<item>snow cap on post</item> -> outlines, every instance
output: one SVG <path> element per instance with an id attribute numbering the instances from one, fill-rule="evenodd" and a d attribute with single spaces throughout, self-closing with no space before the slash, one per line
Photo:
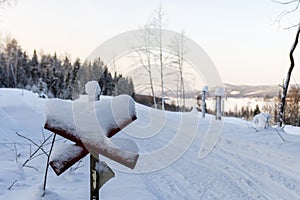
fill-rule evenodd
<path id="1" fill-rule="evenodd" d="M 209 86 L 205 85 L 202 90 L 202 91 L 207 92 L 208 92 L 208 87 Z"/>
<path id="2" fill-rule="evenodd" d="M 221 87 L 217 87 L 215 90 L 215 96 L 222 96 L 220 97 L 224 96 L 224 92 L 225 93 L 223 88 Z"/>
<path id="3" fill-rule="evenodd" d="M 85 91 L 88 95 L 89 97 L 89 101 L 95 101 L 100 94 L 101 90 L 101 88 L 98 83 L 97 81 L 90 81 L 85 84 Z"/>
<path id="4" fill-rule="evenodd" d="M 256 115 L 255 115 L 253 119 L 253 123 L 255 124 L 257 129 L 264 129 L 270 127 L 270 123 L 272 116 L 270 114 L 266 113 L 260 113 Z"/>

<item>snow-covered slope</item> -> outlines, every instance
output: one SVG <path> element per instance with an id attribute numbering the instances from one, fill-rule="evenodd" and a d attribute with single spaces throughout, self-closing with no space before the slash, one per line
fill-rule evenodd
<path id="1" fill-rule="evenodd" d="M 115 136 L 134 140 L 138 147 L 143 159 L 139 160 L 136 169 L 132 171 L 123 168 L 112 161 L 102 158 L 116 171 L 116 177 L 106 183 L 100 191 L 101 199 L 109 200 L 114 199 L 156 199 L 160 200 L 179 199 L 295 199 L 300 199 L 300 145 L 299 128 L 291 127 L 286 127 L 285 132 L 272 128 L 256 131 L 245 121 L 234 118 L 225 118 L 222 134 L 217 144 L 211 153 L 202 160 L 198 157 L 209 126 L 215 120 L 211 115 L 202 120 L 197 113 L 187 113 L 183 114 L 159 111 L 137 104 L 136 109 L 138 119 Z M 37 148 L 34 144 L 22 136 L 30 138 L 38 145 L 52 134 L 42 128 L 46 119 L 45 114 L 44 100 L 39 98 L 34 94 L 24 90 L 0 89 L 0 178 L 0 199 L 10 200 L 19 199 L 43 199 L 52 200 L 63 199 L 68 200 L 89 198 L 89 161 L 87 157 L 59 177 L 50 169 L 47 185 L 47 192 L 45 197 L 40 197 L 46 163 L 46 157 L 41 150 L 24 167 L 23 164 Z M 50 144 L 50 139 L 45 143 L 44 150 L 49 152 Z M 56 144 L 67 142 L 62 138 L 58 137 Z M 285 133 L 290 132 L 295 135 Z"/>

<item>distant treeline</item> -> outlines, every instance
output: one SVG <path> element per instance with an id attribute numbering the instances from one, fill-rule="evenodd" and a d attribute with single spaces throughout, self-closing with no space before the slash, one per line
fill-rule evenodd
<path id="1" fill-rule="evenodd" d="M 73 64 L 67 56 L 62 59 L 57 57 L 56 53 L 53 55 L 47 54 L 43 54 L 38 57 L 35 49 L 31 58 L 27 53 L 20 47 L 15 39 L 12 39 L 7 41 L 0 46 L 0 87 L 9 88 L 18 88 L 30 90 L 51 97 L 55 97 L 63 99 L 74 99 L 84 92 L 85 83 L 91 80 L 95 80 L 98 81 L 101 87 L 101 92 L 103 95 L 134 94 L 134 88 L 132 80 L 116 73 L 112 75 L 104 64 L 100 59 L 101 58 L 95 60 L 91 63 L 86 61 L 82 63 L 78 57 Z"/>

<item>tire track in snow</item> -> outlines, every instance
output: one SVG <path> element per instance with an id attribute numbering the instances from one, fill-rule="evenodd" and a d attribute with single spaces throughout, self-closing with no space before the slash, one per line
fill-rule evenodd
<path id="1" fill-rule="evenodd" d="M 159 199 L 181 199 L 253 199 L 253 196 L 244 191 L 236 184 L 235 180 L 230 179 L 222 170 L 212 167 L 209 162 L 204 162 L 206 159 L 200 160 L 198 156 L 199 153 L 198 146 L 202 143 L 197 140 L 204 138 L 200 133 L 196 141 L 180 159 L 165 169 L 144 175 L 145 183 L 150 191 Z M 208 155 L 208 159 L 215 159 L 215 156 Z M 161 143 L 163 142 L 157 139 L 156 143 Z M 167 194 L 177 194 L 173 196 Z M 179 190 L 173 189 L 175 188 L 179 188 Z"/>
<path id="2" fill-rule="evenodd" d="M 253 195 L 239 187 L 233 179 L 228 177 L 228 175 L 222 170 L 221 166 L 224 166 L 224 163 L 217 162 L 217 166 L 215 162 L 216 156 L 212 153 L 206 158 L 201 160 L 196 158 L 192 159 L 194 161 L 189 160 L 185 160 L 191 165 L 180 170 L 189 170 L 190 168 L 199 169 L 198 173 L 188 173 L 186 179 L 190 181 L 197 185 L 196 189 L 202 191 L 201 199 L 207 199 L 207 198 L 211 199 L 209 194 L 214 194 L 214 199 L 252 199 Z M 183 158 L 186 159 L 188 158 Z"/>
<path id="3" fill-rule="evenodd" d="M 216 156 L 215 160 L 214 160 L 209 164 L 212 166 L 217 170 L 219 170 L 225 174 L 230 179 L 242 190 L 254 199 L 260 199 L 258 198 L 265 199 L 271 199 L 272 196 L 271 196 L 266 192 L 260 189 L 262 185 L 262 184 L 255 179 L 250 175 L 244 171 L 240 169 L 233 164 L 231 160 L 227 160 L 221 155 L 219 156 Z M 215 155 L 217 155 L 216 152 Z"/>
<path id="4" fill-rule="evenodd" d="M 300 199 L 300 174 L 298 169 L 297 171 L 297 166 L 299 166 L 299 162 L 297 162 L 297 158 L 285 151 L 279 150 L 274 146 L 267 146 L 268 148 L 266 150 L 266 144 L 261 142 L 260 140 L 256 141 L 250 141 L 245 142 L 242 140 L 235 141 L 237 140 L 234 138 L 230 138 L 229 145 L 225 145 L 221 142 L 217 150 L 221 152 L 223 156 L 224 154 L 230 157 L 234 157 L 238 164 L 243 162 L 243 168 L 245 168 L 247 172 L 251 172 L 259 178 L 264 177 L 264 182 L 265 180 L 269 181 L 269 184 L 274 184 L 277 188 L 277 190 L 283 191 L 290 196 L 297 199 Z M 240 151 L 236 151 L 237 148 L 240 148 Z M 285 145 L 289 145 L 286 142 Z M 289 167 L 287 166 L 292 165 Z"/>
<path id="5" fill-rule="evenodd" d="M 205 162 L 197 157 L 197 152 L 195 153 L 190 150 L 185 153 L 183 157 L 166 169 L 153 173 L 150 175 L 145 175 L 145 182 L 148 186 L 149 190 L 154 194 L 156 194 L 158 199 L 169 199 L 174 196 L 168 196 L 168 193 L 175 193 L 171 189 L 175 186 L 181 187 L 180 192 L 175 195 L 178 199 L 253 199 L 253 195 L 246 192 L 239 187 L 234 180 L 230 179 L 224 172 L 218 168 L 212 166 L 209 162 Z M 215 156 L 209 155 L 207 158 L 215 160 Z M 165 184 L 173 186 L 170 188 L 166 188 Z M 223 163 L 219 164 L 223 166 Z"/>
<path id="6" fill-rule="evenodd" d="M 261 146 L 247 142 L 249 137 L 254 138 L 258 136 L 252 134 L 236 135 L 227 134 L 222 136 L 222 140 L 218 143 L 216 148 L 205 159 L 199 159 L 198 155 L 201 142 L 205 139 L 204 134 L 207 129 L 207 124 L 200 120 L 200 129 L 194 142 L 186 152 L 175 162 L 166 168 L 150 173 L 144 174 L 143 178 L 148 190 L 154 194 L 159 199 L 220 199 L 300 199 L 300 179 L 297 173 L 295 178 L 292 177 L 287 168 L 283 166 L 273 165 L 267 162 L 275 160 L 272 158 L 268 158 L 268 156 L 278 155 L 275 147 L 263 142 Z M 164 128 L 168 130 L 157 140 L 152 140 L 153 144 L 144 149 L 150 149 L 154 146 L 162 146 L 167 144 L 173 134 L 176 134 L 176 120 L 169 121 Z M 234 139 L 238 146 L 230 146 L 230 144 L 226 144 L 227 139 Z M 243 127 L 239 127 L 235 125 L 229 128 L 246 133 Z M 257 156 L 256 153 L 262 153 L 262 156 Z M 284 151 L 280 155 L 284 156 Z M 266 150 L 271 152 L 262 152 Z M 266 138 L 262 138 L 264 142 Z"/>
<path id="7" fill-rule="evenodd" d="M 163 200 L 176 199 L 188 200 L 193 199 L 191 195 L 187 192 L 185 187 L 174 179 L 174 177 L 166 173 L 160 173 L 154 172 L 156 173 L 152 173 L 143 176 L 145 184 L 146 184 L 148 189 L 153 195 L 157 197 L 157 199 Z"/>
<path id="8" fill-rule="evenodd" d="M 270 179 L 270 177 L 264 177 L 263 172 L 255 174 L 262 169 L 266 170 L 263 164 L 255 162 L 253 159 L 240 158 L 240 155 L 234 155 L 230 152 L 226 152 L 222 150 L 216 149 L 205 159 L 201 160 L 195 156 L 195 152 L 189 149 L 182 158 L 172 165 L 167 169 L 146 178 L 146 182 L 150 183 L 151 190 L 162 195 L 157 198 L 162 199 L 169 199 L 170 196 L 165 196 L 161 193 L 165 190 L 161 190 L 161 183 L 168 184 L 172 187 L 180 186 L 180 191 L 175 196 L 185 199 L 183 196 L 199 197 L 201 199 L 235 199 L 239 198 L 248 199 L 298 199 L 300 195 L 283 187 L 281 183 Z M 175 191 L 169 188 L 167 191 L 171 193 Z M 227 194 L 221 191 L 225 189 L 228 190 Z M 269 170 L 274 170 L 273 174 L 277 171 L 271 167 Z M 270 185 L 266 185 L 266 179 L 269 181 Z M 291 185 L 292 189 L 295 186 Z M 253 166 L 250 164 L 254 162 Z M 196 171 L 193 169 L 199 169 Z M 282 172 L 276 172 L 280 174 Z"/>
<path id="9" fill-rule="evenodd" d="M 287 176 L 285 173 L 276 169 L 272 166 L 263 164 L 248 158 L 242 157 L 231 152 L 227 152 L 223 151 L 218 151 L 219 156 L 223 157 L 225 159 L 230 162 L 231 166 L 234 166 L 235 169 L 238 170 L 249 177 L 248 182 L 251 181 L 251 183 L 257 183 L 261 186 L 257 188 L 259 192 L 265 193 L 273 199 L 300 199 L 300 189 L 295 187 L 297 186 L 292 183 L 298 182 L 300 186 L 300 182 L 292 177 Z"/>

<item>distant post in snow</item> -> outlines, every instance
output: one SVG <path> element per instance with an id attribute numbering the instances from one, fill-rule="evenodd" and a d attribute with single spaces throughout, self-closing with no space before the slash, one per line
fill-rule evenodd
<path id="1" fill-rule="evenodd" d="M 99 182 L 99 178 L 100 178 L 97 172 L 96 165 L 97 167 L 97 162 L 99 162 L 99 154 L 94 154 L 90 153 L 90 200 L 99 200 L 99 190 L 97 186 L 97 185 Z M 101 89 L 97 81 L 91 81 L 85 84 L 85 90 L 88 95 L 89 102 L 97 101 L 100 100 L 100 93 Z"/>
<path id="2" fill-rule="evenodd" d="M 220 87 L 217 87 L 215 91 L 216 103 L 216 110 L 215 108 L 216 116 L 216 120 L 221 120 L 222 114 L 222 98 L 224 95 L 224 89 Z"/>
<path id="3" fill-rule="evenodd" d="M 206 101 L 205 103 L 206 95 L 207 91 L 208 93 L 208 86 L 204 86 L 202 92 L 202 109 L 201 107 L 202 113 L 202 117 L 205 118 L 206 108 Z"/>

